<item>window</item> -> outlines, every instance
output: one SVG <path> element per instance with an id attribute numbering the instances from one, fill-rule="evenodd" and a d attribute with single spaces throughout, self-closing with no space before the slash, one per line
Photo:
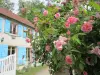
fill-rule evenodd
<path id="1" fill-rule="evenodd" d="M 27 48 L 26 51 L 26 57 L 27 61 L 30 61 L 30 48 Z"/>
<path id="2" fill-rule="evenodd" d="M 8 46 L 8 56 L 14 54 L 16 49 L 16 47 L 10 46 Z"/>
<path id="3" fill-rule="evenodd" d="M 15 34 L 17 34 L 17 23 L 11 22 L 10 29 L 10 33 Z"/>

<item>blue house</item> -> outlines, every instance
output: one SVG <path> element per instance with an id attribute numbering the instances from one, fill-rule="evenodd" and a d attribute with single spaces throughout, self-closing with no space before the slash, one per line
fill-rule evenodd
<path id="1" fill-rule="evenodd" d="M 8 56 L 12 54 L 16 53 L 17 64 L 22 65 L 20 64 L 25 64 L 29 62 L 32 62 L 32 56 L 33 58 L 32 53 L 32 48 L 29 42 L 28 44 L 26 41 L 27 35 L 25 31 L 27 31 L 27 29 L 31 29 L 29 30 L 32 31 L 34 33 L 34 25 L 32 23 L 25 19 L 17 15 L 6 9 L 2 8 L 0 8 L 0 59 Z M 34 34 L 32 35 L 34 36 Z"/>

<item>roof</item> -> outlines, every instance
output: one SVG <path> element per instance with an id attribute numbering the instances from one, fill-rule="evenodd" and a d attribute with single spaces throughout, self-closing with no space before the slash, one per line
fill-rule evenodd
<path id="1" fill-rule="evenodd" d="M 11 19 L 15 20 L 20 23 L 21 23 L 30 27 L 35 28 L 34 24 L 33 24 L 28 20 L 19 16 L 8 10 L 4 8 L 0 8 L 0 14 Z"/>

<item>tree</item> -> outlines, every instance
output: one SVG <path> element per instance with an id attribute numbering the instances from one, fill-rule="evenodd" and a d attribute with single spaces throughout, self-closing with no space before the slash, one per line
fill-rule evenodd
<path id="1" fill-rule="evenodd" d="M 1 8 L 5 8 L 11 10 L 15 9 L 13 8 L 14 4 L 15 3 L 13 3 L 9 0 L 0 0 L 0 6 Z"/>

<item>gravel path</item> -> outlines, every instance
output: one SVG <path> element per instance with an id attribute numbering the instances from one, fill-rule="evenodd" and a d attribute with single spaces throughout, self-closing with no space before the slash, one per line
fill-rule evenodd
<path id="1" fill-rule="evenodd" d="M 48 69 L 49 68 L 44 68 L 44 69 L 37 73 L 36 75 L 50 75 Z"/>

